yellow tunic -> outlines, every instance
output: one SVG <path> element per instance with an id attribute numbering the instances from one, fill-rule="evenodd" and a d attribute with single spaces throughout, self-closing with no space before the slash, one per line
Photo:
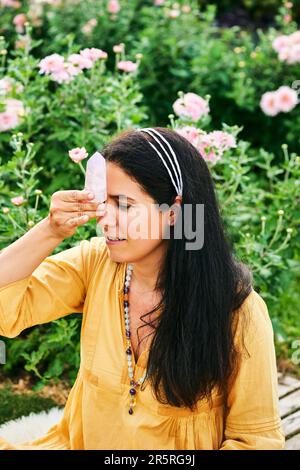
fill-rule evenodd
<path id="1" fill-rule="evenodd" d="M 128 401 L 130 385 L 128 379 L 122 302 L 126 263 L 116 263 L 111 260 L 103 237 L 95 237 L 82 241 L 76 246 L 46 258 L 36 270 L 28 277 L 10 284 L 0 289 L 0 336 L 15 337 L 26 328 L 54 320 L 74 312 L 82 313 L 81 346 L 81 363 L 77 378 L 67 400 L 62 420 L 56 425 L 52 426 L 43 438 L 16 446 L 0 438 L 0 449 L 130 449 L 162 450 L 235 449 L 284 449 L 284 441 L 278 409 L 277 376 L 272 326 L 266 304 L 256 291 L 252 290 L 243 305 L 242 313 L 248 307 L 250 322 L 244 339 L 249 355 L 245 355 L 230 389 L 226 402 L 221 395 L 214 393 L 211 408 L 206 400 L 199 401 L 197 409 L 193 412 L 188 409 L 161 404 L 156 400 L 148 383 L 143 391 L 139 389 L 133 416 L 128 413 Z M 133 361 L 136 380 L 144 375 L 149 349 L 140 354 L 137 364 Z"/>

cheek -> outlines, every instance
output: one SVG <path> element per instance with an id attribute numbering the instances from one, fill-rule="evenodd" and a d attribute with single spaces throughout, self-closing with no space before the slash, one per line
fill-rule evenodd
<path id="1" fill-rule="evenodd" d="M 162 218 L 158 210 L 152 210 L 148 208 L 140 210 L 129 210 L 127 214 L 121 214 L 119 218 L 119 226 L 121 230 L 125 228 L 127 223 L 127 229 L 128 239 L 141 240 L 145 242 L 148 240 L 158 240 L 162 238 Z"/>

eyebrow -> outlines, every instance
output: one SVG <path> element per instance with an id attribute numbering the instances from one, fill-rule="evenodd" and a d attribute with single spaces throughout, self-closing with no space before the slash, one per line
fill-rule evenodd
<path id="1" fill-rule="evenodd" d="M 133 202 L 137 202 L 134 199 L 129 197 L 129 196 L 122 194 L 117 195 L 109 194 L 107 195 L 114 199 L 125 198 Z"/>

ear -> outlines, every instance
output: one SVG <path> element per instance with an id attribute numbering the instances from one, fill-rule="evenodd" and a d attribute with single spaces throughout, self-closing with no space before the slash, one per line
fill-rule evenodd
<path id="1" fill-rule="evenodd" d="M 177 195 L 173 204 L 170 209 L 169 214 L 169 220 L 168 218 L 169 225 L 175 225 L 179 213 L 180 213 L 182 202 L 182 197 Z"/>

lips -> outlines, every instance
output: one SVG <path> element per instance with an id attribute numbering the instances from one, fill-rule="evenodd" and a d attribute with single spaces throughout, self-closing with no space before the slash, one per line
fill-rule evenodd
<path id="1" fill-rule="evenodd" d="M 106 238 L 111 241 L 119 241 L 117 240 L 121 241 L 126 239 L 121 237 L 114 238 L 116 237 L 111 237 L 106 235 Z"/>

